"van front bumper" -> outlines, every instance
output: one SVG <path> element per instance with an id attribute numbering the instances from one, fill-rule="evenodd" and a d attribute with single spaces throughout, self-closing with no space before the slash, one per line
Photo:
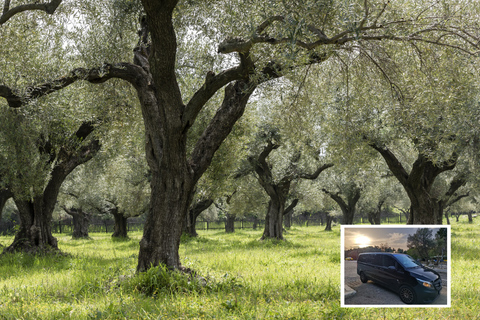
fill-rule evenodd
<path id="1" fill-rule="evenodd" d="M 426 288 L 420 285 L 418 285 L 414 288 L 417 296 L 417 303 L 430 303 L 434 301 L 440 295 L 441 287 L 438 291 L 434 288 L 430 289 L 431 288 Z"/>

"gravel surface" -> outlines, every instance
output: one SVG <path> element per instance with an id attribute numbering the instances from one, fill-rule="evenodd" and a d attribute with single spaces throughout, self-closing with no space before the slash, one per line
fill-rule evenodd
<path id="1" fill-rule="evenodd" d="M 370 279 L 367 283 L 362 283 L 359 277 L 356 272 L 357 261 L 345 261 L 345 274 L 344 284 L 349 286 L 356 291 L 356 294 L 345 299 L 345 305 L 402 305 L 407 306 L 400 299 L 398 294 L 372 282 Z M 422 304 L 422 306 L 437 305 L 447 305 L 447 272 L 440 272 L 441 278 L 442 276 L 443 287 L 438 298 L 432 304 Z"/>

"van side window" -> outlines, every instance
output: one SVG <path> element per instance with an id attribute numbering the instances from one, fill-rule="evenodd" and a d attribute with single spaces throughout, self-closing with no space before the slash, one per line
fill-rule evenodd
<path id="1" fill-rule="evenodd" d="M 396 268 L 396 263 L 394 259 L 390 256 L 385 255 L 384 258 L 383 262 L 383 266 L 387 267 L 391 266 L 395 266 Z"/>
<path id="2" fill-rule="evenodd" d="M 378 254 L 374 254 L 376 255 L 372 255 L 373 259 L 372 263 L 375 265 L 380 266 L 382 265 L 382 255 Z"/>

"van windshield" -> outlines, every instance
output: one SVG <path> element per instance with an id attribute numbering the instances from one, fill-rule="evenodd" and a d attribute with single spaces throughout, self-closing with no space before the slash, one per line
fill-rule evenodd
<path id="1" fill-rule="evenodd" d="M 421 266 L 422 265 L 408 255 L 404 254 L 394 254 L 395 258 L 406 268 L 412 268 Z"/>

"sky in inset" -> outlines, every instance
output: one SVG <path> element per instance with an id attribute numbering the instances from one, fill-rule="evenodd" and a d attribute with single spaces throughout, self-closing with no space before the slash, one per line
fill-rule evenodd
<path id="1" fill-rule="evenodd" d="M 344 246 L 346 250 L 353 248 L 361 248 L 371 246 L 379 246 L 383 244 L 394 249 L 403 248 L 401 249 L 407 250 L 407 240 L 409 235 L 413 235 L 419 228 L 383 228 L 379 227 L 365 228 L 352 228 L 345 228 L 344 239 Z M 435 237 L 435 235 L 440 228 L 428 228 L 432 230 L 432 236 Z"/>

